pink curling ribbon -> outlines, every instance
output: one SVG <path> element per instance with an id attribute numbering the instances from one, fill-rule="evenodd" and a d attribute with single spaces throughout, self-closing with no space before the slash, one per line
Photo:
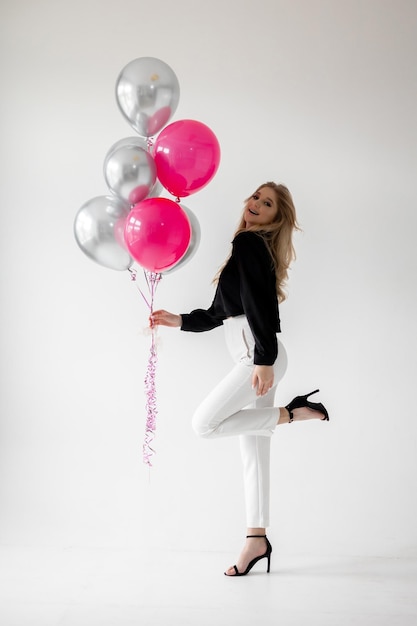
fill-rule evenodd
<path id="1" fill-rule="evenodd" d="M 146 417 L 145 432 L 143 446 L 143 461 L 149 468 L 152 467 L 151 458 L 156 452 L 151 445 L 155 437 L 157 412 L 156 391 L 156 386 L 155 382 L 156 378 L 157 353 L 156 340 L 156 327 L 151 327 L 151 343 L 146 375 L 144 381 L 145 386 L 146 402 L 145 406 L 146 410 Z M 149 309 L 151 315 L 153 312 L 153 306 L 156 289 L 162 276 L 161 274 L 144 270 L 144 274 L 150 295 L 149 301 L 145 296 L 140 288 L 138 288 L 143 298 Z M 132 281 L 136 281 L 136 274 L 135 270 L 130 269 L 131 277 Z"/>

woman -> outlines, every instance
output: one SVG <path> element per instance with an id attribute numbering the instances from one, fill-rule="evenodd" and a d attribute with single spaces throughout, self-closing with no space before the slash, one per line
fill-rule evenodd
<path id="1" fill-rule="evenodd" d="M 245 576 L 257 561 L 266 558 L 269 573 L 272 548 L 266 535 L 269 519 L 270 443 L 276 425 L 314 418 L 328 420 L 328 414 L 323 404 L 310 402 L 307 398 L 315 392 L 297 397 L 285 407 L 273 407 L 276 386 L 285 373 L 287 360 L 285 350 L 276 335 L 280 330 L 279 308 L 277 304 L 285 299 L 284 287 L 289 266 L 295 256 L 292 240 L 293 230 L 298 229 L 294 204 L 290 193 L 284 185 L 268 182 L 261 185 L 246 202 L 240 223 L 233 240 L 231 254 L 218 275 L 215 297 L 209 309 L 197 309 L 188 314 L 176 315 L 163 310 L 154 311 L 150 319 L 151 326 L 161 325 L 180 328 L 185 331 L 203 332 L 224 324 L 227 345 L 235 363 L 234 367 L 201 404 L 193 417 L 193 427 L 198 435 L 208 438 L 239 435 L 240 439 L 244 478 L 247 526 L 246 542 L 236 564 L 224 573 L 229 576 Z"/>

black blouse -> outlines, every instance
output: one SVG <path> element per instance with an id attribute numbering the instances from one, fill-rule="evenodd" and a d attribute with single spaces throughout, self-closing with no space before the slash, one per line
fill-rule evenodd
<path id="1" fill-rule="evenodd" d="M 181 330 L 196 332 L 207 331 L 221 325 L 226 318 L 245 315 L 254 336 L 255 342 L 254 365 L 272 365 L 276 360 L 278 351 L 276 333 L 280 331 L 280 324 L 275 275 L 272 259 L 265 243 L 264 235 L 251 231 L 243 231 L 236 236 L 232 243 L 232 253 L 220 275 L 213 302 L 207 310 L 197 309 L 187 314 L 182 314 Z"/>

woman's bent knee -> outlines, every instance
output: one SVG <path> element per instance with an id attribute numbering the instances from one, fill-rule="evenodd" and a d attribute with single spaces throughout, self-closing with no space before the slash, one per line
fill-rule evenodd
<path id="1" fill-rule="evenodd" d="M 193 416 L 192 421 L 192 427 L 196 435 L 202 438 L 209 438 L 213 435 L 214 431 L 214 427 L 210 425 L 210 421 L 205 411 L 197 409 Z"/>

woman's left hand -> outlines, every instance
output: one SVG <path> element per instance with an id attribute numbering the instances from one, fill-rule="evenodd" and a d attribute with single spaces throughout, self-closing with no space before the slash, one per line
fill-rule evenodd
<path id="1" fill-rule="evenodd" d="M 252 387 L 256 389 L 257 396 L 262 396 L 266 394 L 272 387 L 274 382 L 274 371 L 273 366 L 265 365 L 255 365 L 254 368 L 252 378 Z"/>

